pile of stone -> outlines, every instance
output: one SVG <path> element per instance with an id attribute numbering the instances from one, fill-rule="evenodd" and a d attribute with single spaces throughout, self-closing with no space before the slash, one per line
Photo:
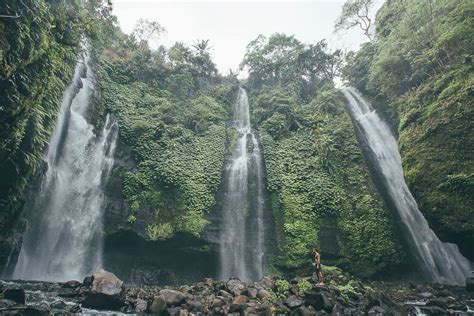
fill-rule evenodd
<path id="1" fill-rule="evenodd" d="M 316 286 L 308 277 L 304 291 L 299 285 L 302 279 L 291 279 L 284 290 L 277 286 L 278 281 L 274 278 L 266 277 L 257 282 L 246 283 L 236 279 L 231 279 L 225 282 L 208 279 L 189 285 L 160 287 L 156 286 L 126 287 L 123 282 L 112 273 L 100 269 L 90 277 L 86 277 L 83 282 L 73 281 L 62 283 L 32 282 L 19 281 L 19 282 L 0 283 L 0 313 L 35 315 L 82 313 L 96 313 L 100 311 L 119 311 L 123 313 L 167 315 L 272 315 L 277 314 L 300 315 L 400 315 L 423 313 L 429 315 L 462 314 L 474 309 L 474 297 L 464 288 L 439 285 L 393 285 L 373 282 L 365 284 L 340 274 L 328 279 L 330 286 Z"/>

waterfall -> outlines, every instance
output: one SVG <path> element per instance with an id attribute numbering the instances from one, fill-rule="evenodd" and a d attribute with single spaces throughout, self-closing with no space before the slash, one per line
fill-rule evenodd
<path id="1" fill-rule="evenodd" d="M 73 81 L 64 94 L 59 116 L 44 159 L 47 169 L 42 176 L 37 190 L 30 195 L 25 204 L 27 222 L 19 257 L 13 273 L 13 278 L 56 281 L 62 281 L 74 279 L 79 280 L 101 266 L 102 242 L 102 218 L 104 197 L 103 188 L 104 182 L 113 165 L 113 158 L 117 135 L 117 123 L 108 115 L 103 128 L 96 136 L 93 126 L 86 119 L 90 113 L 94 92 L 95 77 L 89 66 L 90 60 L 88 53 L 81 56 L 75 70 Z"/>
<path id="2" fill-rule="evenodd" d="M 231 158 L 227 163 L 225 175 L 225 193 L 222 217 L 223 222 L 220 235 L 220 260 L 221 266 L 220 279 L 226 280 L 231 277 L 237 277 L 244 281 L 258 280 L 263 277 L 265 254 L 265 239 L 264 214 L 265 204 L 263 179 L 264 175 L 262 157 L 257 138 L 251 128 L 250 121 L 248 97 L 245 90 L 240 87 L 237 101 L 234 107 L 234 120 L 237 133 L 237 140 Z"/>
<path id="3" fill-rule="evenodd" d="M 348 102 L 348 108 L 366 148 L 381 179 L 391 205 L 393 205 L 402 224 L 403 232 L 411 251 L 427 281 L 446 284 L 465 285 L 465 278 L 469 275 L 470 265 L 469 261 L 461 255 L 456 245 L 441 242 L 430 228 L 426 220 L 420 211 L 405 181 L 397 142 L 387 125 L 354 88 L 345 88 L 343 92 Z"/>

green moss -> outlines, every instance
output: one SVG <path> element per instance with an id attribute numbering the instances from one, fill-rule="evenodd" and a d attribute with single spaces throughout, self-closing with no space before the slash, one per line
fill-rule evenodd
<path id="1" fill-rule="evenodd" d="M 399 245 L 391 225 L 389 213 L 383 204 L 375 189 L 356 140 L 350 119 L 345 112 L 339 95 L 331 87 L 324 89 L 308 104 L 296 106 L 287 114 L 286 119 L 296 121 L 295 125 L 300 127 L 293 131 L 287 130 L 286 134 L 275 134 L 272 127 L 267 131 L 269 119 L 264 119 L 260 126 L 260 134 L 265 156 L 268 186 L 271 196 L 271 202 L 275 220 L 278 252 L 273 261 L 274 265 L 285 271 L 292 271 L 298 274 L 311 272 L 310 250 L 314 247 L 323 248 L 323 261 L 327 253 L 327 260 L 345 267 L 362 276 L 370 276 L 398 264 L 400 259 Z M 259 113 L 260 101 L 272 98 L 264 95 L 252 95 L 254 113 Z M 276 88 L 273 92 L 262 91 L 259 93 L 274 93 L 281 96 L 282 92 Z"/>
<path id="2" fill-rule="evenodd" d="M 400 112 L 402 117 L 408 116 L 405 111 L 415 104 L 422 105 L 419 109 L 420 117 L 415 124 L 405 124 L 400 127 L 400 145 L 404 169 L 407 182 L 417 200 L 420 209 L 425 215 L 437 234 L 444 240 L 450 240 L 459 244 L 463 250 L 467 252 L 472 242 L 472 232 L 474 232 L 474 201 L 471 176 L 474 172 L 474 156 L 471 149 L 474 145 L 474 103 L 470 91 L 474 81 L 474 76 L 468 74 L 468 69 L 462 71 L 458 69 L 439 76 L 427 82 L 416 91 L 403 97 L 398 102 L 403 105 Z"/>
<path id="3" fill-rule="evenodd" d="M 152 240 L 162 240 L 170 238 L 173 234 L 173 228 L 171 224 L 169 223 L 164 223 L 160 224 L 149 224 L 147 227 L 147 231 L 148 237 Z"/>
<path id="4" fill-rule="evenodd" d="M 205 218 L 207 212 L 215 205 L 215 194 L 220 184 L 226 148 L 226 122 L 229 118 L 229 109 L 211 95 L 221 95 L 223 88 L 183 99 L 177 99 L 166 90 L 157 88 L 154 84 L 150 84 L 140 81 L 124 84 L 115 79 L 121 60 L 115 62 L 103 61 L 100 68 L 102 96 L 107 109 L 116 115 L 120 128 L 120 140 L 131 149 L 131 156 L 138 166 L 125 173 L 123 184 L 123 192 L 130 205 L 131 212 L 130 216 L 137 216 L 141 210 L 150 215 L 145 219 L 147 224 L 146 235 L 151 239 L 165 239 L 180 231 L 187 232 L 199 236 L 209 222 Z"/>

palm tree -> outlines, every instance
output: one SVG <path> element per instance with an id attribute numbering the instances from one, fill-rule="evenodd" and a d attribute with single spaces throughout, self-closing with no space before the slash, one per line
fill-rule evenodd
<path id="1" fill-rule="evenodd" d="M 209 51 L 209 50 L 213 47 L 209 46 L 209 39 L 205 40 L 198 40 L 194 41 L 194 45 L 191 46 L 198 52 L 198 54 L 203 55 Z"/>

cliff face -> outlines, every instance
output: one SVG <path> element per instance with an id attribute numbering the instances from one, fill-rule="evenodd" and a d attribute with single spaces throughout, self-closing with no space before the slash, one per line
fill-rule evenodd
<path id="1" fill-rule="evenodd" d="M 399 136 L 399 145 L 407 182 L 418 203 L 419 207 L 434 230 L 442 240 L 457 243 L 464 254 L 472 260 L 474 255 L 471 245 L 474 241 L 474 193 L 474 151 L 474 115 L 472 86 L 474 81 L 472 55 L 469 50 L 474 44 L 471 36 L 474 25 L 472 20 L 473 8 L 465 1 L 433 2 L 430 10 L 415 2 L 407 6 L 400 1 L 388 1 L 378 13 L 376 40 L 367 44 L 350 60 L 346 70 L 346 79 L 374 100 L 373 105 L 387 114 Z"/>
<path id="2" fill-rule="evenodd" d="M 166 64 L 165 57 L 151 52 L 145 47 L 136 46 L 129 44 L 116 49 L 106 49 L 100 57 L 99 76 L 102 106 L 117 118 L 120 133 L 115 165 L 107 185 L 107 204 L 105 214 L 106 235 L 105 248 L 106 265 L 125 279 L 138 283 L 195 280 L 209 275 L 213 276 L 217 270 L 215 238 L 211 223 L 214 219 L 212 212 L 216 206 L 226 153 L 226 123 L 230 117 L 230 106 L 235 100 L 238 85 L 235 80 L 218 77 L 215 73 L 205 74 L 208 70 L 193 60 L 173 60 Z M 190 84 L 185 91 L 181 89 L 183 82 Z M 193 56 L 187 47 L 179 47 L 184 51 Z"/>
<path id="3" fill-rule="evenodd" d="M 471 70 L 464 67 L 439 76 L 425 83 L 414 93 L 399 101 L 406 108 L 400 111 L 401 118 L 399 143 L 407 182 L 417 200 L 419 207 L 441 239 L 458 244 L 462 252 L 472 260 L 474 256 L 472 245 L 474 238 L 474 149 L 474 96 L 471 91 L 474 83 L 474 77 Z"/>
<path id="4" fill-rule="evenodd" d="M 340 266 L 360 276 L 373 276 L 389 268 L 393 269 L 399 266 L 403 257 L 390 215 L 374 185 L 360 149 L 349 117 L 345 111 L 341 97 L 337 91 L 329 85 L 317 91 L 316 97 L 306 104 L 298 101 L 281 87 L 274 87 L 257 91 L 252 94 L 251 102 L 258 125 L 267 169 L 268 187 L 271 197 L 271 203 L 276 223 L 277 251 L 272 261 L 273 267 L 292 274 L 311 271 L 311 262 L 309 252 L 313 247 L 321 249 L 326 264 Z M 276 109 L 267 115 L 259 116 L 264 111 L 269 111 L 268 105 L 288 109 L 284 114 Z M 292 130 L 290 121 L 294 122 Z"/>

